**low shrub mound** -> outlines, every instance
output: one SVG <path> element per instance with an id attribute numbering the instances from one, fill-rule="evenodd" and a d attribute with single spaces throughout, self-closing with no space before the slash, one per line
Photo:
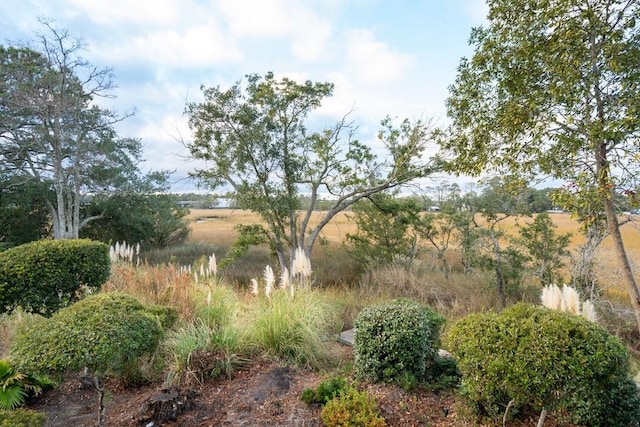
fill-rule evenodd
<path id="1" fill-rule="evenodd" d="M 12 248 L 0 253 L 0 313 L 10 313 L 19 305 L 24 311 L 50 316 L 61 308 L 68 306 L 83 296 L 84 291 L 98 291 L 103 283 L 107 281 L 110 271 L 110 263 L 108 246 L 102 243 L 84 239 L 74 240 L 44 240 L 33 242 Z"/>
<path id="2" fill-rule="evenodd" d="M 629 377 L 629 354 L 620 341 L 597 324 L 575 315 L 521 303 L 506 309 L 500 315 L 493 312 L 469 315 L 454 325 L 448 333 L 450 349 L 457 360 L 462 376 L 461 393 L 480 416 L 487 416 L 497 421 L 502 419 L 508 407 L 509 416 L 516 417 L 520 414 L 533 411 L 543 414 L 547 411 L 552 411 L 574 423 L 587 426 L 638 426 L 640 421 L 640 397 L 638 389 Z"/>
<path id="3" fill-rule="evenodd" d="M 394 300 L 363 309 L 354 322 L 356 333 L 354 347 L 354 368 L 357 377 L 374 382 L 397 382 L 403 384 L 419 383 L 429 376 L 429 368 L 435 366 L 435 359 L 440 341 L 440 329 L 445 319 L 427 306 L 408 300 Z"/>
<path id="4" fill-rule="evenodd" d="M 14 410 L 0 410 L 0 427 L 41 427 L 45 425 L 46 419 L 46 414 L 26 409 L 19 408 Z"/>
<path id="5" fill-rule="evenodd" d="M 377 405 L 374 398 L 366 391 L 359 391 L 353 387 L 349 387 L 324 405 L 321 412 L 321 419 L 324 425 L 328 427 L 382 427 L 386 426 L 386 422 L 384 418 L 380 416 Z"/>

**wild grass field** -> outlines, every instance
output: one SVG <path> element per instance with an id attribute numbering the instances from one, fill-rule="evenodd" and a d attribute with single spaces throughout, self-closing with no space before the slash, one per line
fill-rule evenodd
<path id="1" fill-rule="evenodd" d="M 238 234 L 234 229 L 235 224 L 251 224 L 260 222 L 258 216 L 248 211 L 229 209 L 193 209 L 187 217 L 192 231 L 187 241 L 188 244 L 211 246 L 218 248 L 224 248 L 232 244 Z M 327 242 L 326 246 L 317 245 L 312 261 L 317 265 L 327 266 L 333 264 L 336 269 L 348 269 L 348 263 L 344 264 L 344 246 L 347 234 L 357 232 L 350 212 L 341 212 L 323 229 L 322 236 Z M 609 295 L 624 300 L 627 294 L 624 287 L 619 281 L 621 274 L 610 238 L 606 238 L 599 247 L 597 253 L 596 272 L 599 283 L 604 287 Z M 622 228 L 624 244 L 635 272 L 640 276 L 640 216 L 620 218 L 628 221 Z M 579 246 L 584 244 L 585 238 L 580 229 L 580 223 L 568 213 L 551 213 L 551 217 L 556 228 L 556 234 L 571 233 L 570 248 L 575 255 Z M 509 217 L 499 225 L 511 235 L 516 232 L 516 223 L 523 224 L 531 221 L 532 217 Z M 353 275 L 343 270 L 345 280 L 354 279 Z M 455 263 L 455 245 L 449 253 Z M 566 279 L 569 280 L 570 262 L 567 268 Z M 317 218 L 323 213 L 318 211 L 313 218 Z M 267 257 L 259 260 L 269 262 Z M 312 226 L 318 222 L 311 221 Z"/>

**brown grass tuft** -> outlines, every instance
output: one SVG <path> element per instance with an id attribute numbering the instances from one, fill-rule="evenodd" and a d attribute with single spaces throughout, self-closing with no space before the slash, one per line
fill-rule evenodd
<path id="1" fill-rule="evenodd" d="M 138 267 L 125 263 L 113 264 L 110 279 L 102 286 L 102 291 L 109 292 L 116 291 L 126 293 L 134 297 L 144 304 L 156 304 L 174 307 L 178 310 L 180 317 L 187 319 L 192 317 L 194 309 L 192 295 L 196 289 L 190 273 L 182 271 L 173 264 L 165 264 L 153 266 L 145 264 Z"/>

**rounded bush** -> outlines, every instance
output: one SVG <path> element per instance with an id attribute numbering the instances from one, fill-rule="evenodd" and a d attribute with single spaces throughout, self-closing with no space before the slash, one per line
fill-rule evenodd
<path id="1" fill-rule="evenodd" d="M 69 305 L 81 298 L 83 289 L 97 291 L 108 278 L 110 271 L 110 262 L 107 244 L 84 239 L 75 240 L 45 240 L 33 242 L 12 248 L 0 253 L 0 313 L 11 313 L 18 305 L 28 312 L 50 316 L 61 308 Z"/>
<path id="2" fill-rule="evenodd" d="M 512 415 L 524 410 L 540 412 L 543 408 L 568 414 L 572 422 L 588 426 L 636 426 L 640 417 L 640 408 L 637 388 L 628 384 L 629 355 L 620 341 L 600 326 L 581 317 L 558 311 L 518 303 L 499 314 L 492 312 L 467 316 L 452 327 L 448 334 L 450 350 L 457 359 L 459 369 L 462 375 L 461 392 L 480 415 L 489 416 L 497 420 L 501 418 L 510 401 L 513 406 Z"/>
<path id="3" fill-rule="evenodd" d="M 428 366 L 432 365 L 439 343 L 439 331 L 444 319 L 430 308 L 419 303 L 407 300 L 394 300 L 363 309 L 355 320 L 354 367 L 356 375 L 360 378 L 376 382 L 419 381 L 425 378 Z"/>
<path id="4" fill-rule="evenodd" d="M 90 296 L 69 307 L 62 309 L 50 318 L 45 318 L 31 326 L 16 341 L 9 351 L 10 358 L 21 370 L 32 373 L 50 373 L 87 368 L 97 375 L 108 373 L 121 374 L 134 366 L 139 358 L 154 351 L 163 335 L 163 331 L 158 317 L 133 298 L 124 294 L 112 293 L 105 293 Z"/>

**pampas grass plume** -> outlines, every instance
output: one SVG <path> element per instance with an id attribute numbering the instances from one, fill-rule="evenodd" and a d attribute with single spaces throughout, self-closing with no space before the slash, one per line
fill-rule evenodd
<path id="1" fill-rule="evenodd" d="M 268 266 L 265 266 L 264 275 L 265 285 L 266 283 L 265 290 L 265 294 L 268 298 L 270 296 L 275 282 L 275 276 L 273 270 L 270 265 L 266 265 Z"/>
<path id="2" fill-rule="evenodd" d="M 287 289 L 287 288 L 289 284 L 289 273 L 288 268 L 284 267 L 280 277 L 280 288 L 283 289 Z"/>
<path id="3" fill-rule="evenodd" d="M 573 287 L 569 286 L 564 286 L 562 289 L 562 310 L 568 312 L 578 315 L 580 315 L 580 305 L 579 296 L 577 292 Z"/>
<path id="4" fill-rule="evenodd" d="M 554 284 L 546 285 L 542 290 L 541 301 L 542 305 L 548 308 L 557 310 L 561 310 L 562 300 L 562 291 L 558 286 Z"/>

